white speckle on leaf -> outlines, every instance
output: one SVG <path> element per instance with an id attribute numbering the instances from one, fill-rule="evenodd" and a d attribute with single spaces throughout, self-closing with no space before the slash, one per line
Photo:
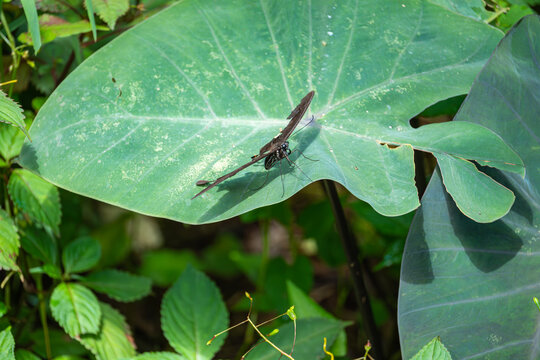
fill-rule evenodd
<path id="1" fill-rule="evenodd" d="M 326 33 L 330 36 L 333 36 L 335 34 L 331 31 L 329 31 Z"/>

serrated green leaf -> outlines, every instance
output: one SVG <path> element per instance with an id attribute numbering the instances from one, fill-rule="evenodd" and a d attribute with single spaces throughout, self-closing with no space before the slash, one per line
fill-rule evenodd
<path id="1" fill-rule="evenodd" d="M 102 315 L 102 322 L 98 334 L 94 335 L 84 335 L 79 339 L 80 343 L 93 353 L 97 360 L 113 360 L 135 356 L 135 349 L 129 327 L 124 318 L 118 311 L 107 304 L 103 303 L 99 303 Z"/>
<path id="2" fill-rule="evenodd" d="M 54 290 L 51 296 L 50 303 L 51 311 L 54 318 L 71 337 L 75 338 L 84 334 L 96 334 L 98 333 L 102 315 L 98 300 L 90 290 L 80 284 L 70 283 L 60 283 Z"/>
<path id="3" fill-rule="evenodd" d="M 41 46 L 41 39 L 40 35 L 38 17 L 35 0 L 21 0 L 28 25 L 31 34 L 33 39 L 33 44 L 34 52 L 37 54 Z"/>
<path id="4" fill-rule="evenodd" d="M 9 270 L 20 270 L 16 262 L 19 251 L 20 244 L 16 226 L 13 221 L 3 209 L 0 209 L 0 269 Z"/>
<path id="5" fill-rule="evenodd" d="M 121 271 L 112 269 L 108 269 L 90 274 L 81 279 L 81 282 L 85 285 L 96 291 L 101 292 L 118 301 L 128 302 L 137 300 L 149 294 L 151 289 L 152 282 L 149 278 L 135 275 Z"/>
<path id="6" fill-rule="evenodd" d="M 148 352 L 128 359 L 121 359 L 124 360 L 184 360 L 186 359 L 178 354 L 169 352 Z"/>
<path id="7" fill-rule="evenodd" d="M 15 344 L 14 339 L 11 333 L 11 327 L 7 327 L 7 328 L 0 332 L 0 359 L 5 360 L 15 360 L 14 350 Z"/>
<path id="8" fill-rule="evenodd" d="M 50 228 L 58 235 L 61 215 L 60 203 L 58 189 L 53 185 L 25 169 L 15 169 L 11 175 L 8 184 L 8 189 L 10 197 L 20 210 L 29 215 L 30 218 L 38 224 Z"/>
<path id="9" fill-rule="evenodd" d="M 450 360 L 452 359 L 450 354 L 443 344 L 441 342 L 440 338 L 436 337 L 423 347 L 411 360 Z"/>
<path id="10" fill-rule="evenodd" d="M 322 358 L 324 356 L 323 349 L 323 338 L 326 337 L 329 343 L 333 343 L 339 333 L 345 326 L 344 322 L 328 319 L 316 318 L 310 319 L 301 319 L 297 321 L 296 334 L 296 343 L 294 349 L 293 356 L 295 360 L 310 360 Z M 290 353 L 292 346 L 294 335 L 294 330 L 292 322 L 279 327 L 279 333 L 271 337 L 271 341 L 286 353 Z M 251 351 L 246 358 L 248 360 L 274 360 L 278 358 L 280 354 L 272 347 L 266 343 L 261 343 Z"/>
<path id="11" fill-rule="evenodd" d="M 24 250 L 34 257 L 46 264 L 57 265 L 58 255 L 56 240 L 46 232 L 32 227 L 28 227 L 24 229 L 24 233 L 21 239 L 21 244 Z"/>
<path id="12" fill-rule="evenodd" d="M 112 31 L 114 29 L 117 19 L 126 13 L 129 8 L 129 0 L 92 0 L 92 4 L 95 11 L 98 15 L 109 27 Z"/>
<path id="13" fill-rule="evenodd" d="M 492 222 L 502 217 L 507 214 L 514 202 L 515 198 L 513 192 L 484 173 L 478 170 L 474 164 L 468 161 L 448 155 L 440 154 L 435 154 L 440 168 L 444 184 L 447 191 L 451 195 L 459 209 L 467 216 L 477 222 L 482 223 Z"/>
<path id="14" fill-rule="evenodd" d="M 49 346 L 54 360 L 58 357 L 63 360 L 62 356 L 65 356 L 65 360 L 77 360 L 88 359 L 88 352 L 84 347 L 75 340 L 66 335 L 66 334 L 63 330 L 50 327 L 48 330 L 48 337 L 44 336 L 43 329 L 38 329 L 30 333 L 30 337 L 33 343 L 32 350 L 43 359 L 48 358 L 47 346 Z M 44 342 L 47 337 L 47 344 Z"/>
<path id="15" fill-rule="evenodd" d="M 344 0 L 334 4 L 324 0 L 286 2 L 233 0 L 219 2 L 186 0 L 176 4 L 123 34 L 84 62 L 55 90 L 39 113 L 30 133 L 41 141 L 26 142 L 21 153 L 21 163 L 69 190 L 140 212 L 190 223 L 202 223 L 218 221 L 284 200 L 311 182 L 325 178 L 341 183 L 356 196 L 369 203 L 382 214 L 395 216 L 407 213 L 420 205 L 414 179 L 413 148 L 431 144 L 431 151 L 445 152 L 434 143 L 425 144 L 419 135 L 429 130 L 412 129 L 409 120 L 434 103 L 466 92 L 503 33 L 491 26 L 430 1 L 412 0 L 405 3 L 375 0 Z M 252 166 L 194 201 L 190 198 L 201 189 L 194 186 L 198 179 L 212 180 L 245 163 L 287 123 L 286 117 L 302 97 L 311 89 L 317 91 L 306 117 L 315 116 L 315 124 L 290 137 L 296 167 L 284 166 L 267 171 L 261 166 Z M 379 144 L 398 139 L 401 132 L 407 132 L 406 144 L 394 149 Z M 137 58 L 132 66 L 125 66 L 125 58 Z M 300 153 L 320 161 L 314 162 L 302 157 Z M 302 14 L 301 20 L 289 14 Z"/>
<path id="16" fill-rule="evenodd" d="M 5 161 L 8 161 L 19 155 L 25 139 L 25 134 L 18 128 L 14 126 L 8 124 L 0 123 L 0 154 Z"/>
<path id="17" fill-rule="evenodd" d="M 164 335 L 175 350 L 190 360 L 210 360 L 223 344 L 226 334 L 220 336 L 213 340 L 212 344 L 208 346 L 206 344 L 215 334 L 227 328 L 228 324 L 227 310 L 216 285 L 203 273 L 189 266 L 164 296 L 161 311 L 161 319 Z"/>
<path id="18" fill-rule="evenodd" d="M 82 272 L 90 269 L 98 263 L 101 256 L 101 247 L 98 241 L 90 237 L 86 236 L 77 239 L 67 245 L 63 251 L 62 255 L 62 259 L 64 267 L 64 270 L 66 274 Z"/>
<path id="19" fill-rule="evenodd" d="M 15 356 L 16 360 L 41 360 L 40 357 L 39 357 L 30 351 L 23 349 L 17 349 L 15 352 Z"/>
<path id="20" fill-rule="evenodd" d="M 27 131 L 22 108 L 15 101 L 10 98 L 0 89 L 0 121 L 11 125 L 16 127 L 22 131 L 26 136 L 29 136 Z M 6 160 L 9 159 L 4 156 L 4 152 L 2 151 L 2 155 Z M 2 144 L 2 150 L 3 150 L 4 144 Z M 0 140 L 4 140 L 2 137 Z"/>

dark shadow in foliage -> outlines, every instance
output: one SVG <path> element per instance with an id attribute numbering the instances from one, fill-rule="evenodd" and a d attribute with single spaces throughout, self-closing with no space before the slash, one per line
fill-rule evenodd
<path id="1" fill-rule="evenodd" d="M 450 219 L 454 232 L 460 241 L 467 255 L 475 266 L 482 272 L 491 272 L 498 269 L 515 257 L 522 247 L 523 243 L 519 236 L 501 220 L 486 224 L 481 224 L 473 221 L 461 213 L 448 193 L 445 192 Z M 516 194 L 516 200 L 511 211 L 524 215 L 525 218 L 531 219 L 532 213 L 529 206 L 499 171 L 495 169 L 490 169 L 484 168 L 481 170 L 488 170 L 490 176 L 510 189 Z"/>
<path id="2" fill-rule="evenodd" d="M 203 222 L 210 221 L 219 215 L 229 210 L 235 206 L 240 202 L 248 199 L 257 192 L 264 191 L 265 187 L 274 180 L 282 175 L 286 186 L 286 176 L 293 176 L 301 177 L 308 180 L 303 173 L 294 166 L 288 164 L 287 160 L 285 158 L 268 171 L 263 169 L 256 171 L 250 171 L 246 169 L 244 174 L 240 173 L 218 185 L 206 194 L 216 191 L 225 191 L 228 193 L 220 199 L 220 201 L 213 206 L 197 220 Z M 303 124 L 298 125 L 302 130 L 300 134 L 296 135 L 298 131 L 293 135 L 291 143 L 292 147 L 296 142 L 296 146 L 292 148 L 292 153 L 289 157 L 291 161 L 296 163 L 296 160 L 303 154 L 309 157 L 309 154 L 304 154 L 304 151 L 315 139 L 322 128 L 313 120 L 309 125 L 302 129 Z M 264 158 L 259 162 L 264 164 Z M 250 160 L 246 158 L 246 163 Z"/>
<path id="3" fill-rule="evenodd" d="M 36 151 L 34 145 L 31 143 L 25 142 L 21 150 L 21 154 L 20 156 L 25 158 L 21 158 L 20 160 L 25 163 L 27 169 L 37 174 L 41 174 L 39 172 L 39 164 L 38 166 Z"/>
<path id="4" fill-rule="evenodd" d="M 426 235 L 424 231 L 424 225 L 420 226 L 411 226 L 411 231 L 408 236 L 405 247 L 402 261 L 401 278 L 402 281 L 414 284 L 424 284 L 432 282 L 434 278 L 430 255 L 429 248 L 426 242 Z M 424 224 L 423 206 L 417 212 L 413 220 L 412 224 Z M 414 251 L 409 250 L 414 248 Z"/>

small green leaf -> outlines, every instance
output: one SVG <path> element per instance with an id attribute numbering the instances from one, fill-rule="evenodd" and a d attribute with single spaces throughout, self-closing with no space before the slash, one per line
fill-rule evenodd
<path id="1" fill-rule="evenodd" d="M 60 203 L 58 189 L 53 185 L 25 169 L 15 169 L 11 175 L 9 180 L 8 187 L 9 195 L 17 206 L 33 220 L 41 225 L 51 229 L 58 235 L 61 215 Z"/>
<path id="2" fill-rule="evenodd" d="M 107 304 L 103 303 L 99 303 L 100 311 L 103 315 L 99 333 L 95 335 L 82 335 L 79 341 L 82 345 L 92 352 L 97 360 L 104 360 L 117 359 L 135 356 L 135 349 L 129 327 L 124 318 L 118 311 Z"/>
<path id="3" fill-rule="evenodd" d="M 58 252 L 56 240 L 47 233 L 47 232 L 30 227 L 24 228 L 24 233 L 21 239 L 21 244 L 24 250 L 34 257 L 46 264 L 57 265 Z"/>
<path id="4" fill-rule="evenodd" d="M 0 301 L 0 318 L 4 316 L 6 314 L 7 310 L 7 308 L 5 304 L 3 303 L 5 302 Z"/>
<path id="5" fill-rule="evenodd" d="M 19 251 L 20 244 L 16 226 L 13 221 L 3 209 L 0 209 L 0 269 L 9 270 L 20 270 L 16 262 Z"/>
<path id="6" fill-rule="evenodd" d="M 13 100 L 7 96 L 4 92 L 0 90 L 0 121 L 14 126 L 18 128 L 27 136 L 29 136 L 27 131 L 22 108 Z M 20 152 L 21 144 L 18 149 Z M 2 153 L 3 157 L 5 155 Z"/>
<path id="7" fill-rule="evenodd" d="M 226 307 L 216 286 L 205 274 L 189 266 L 166 293 L 163 299 L 161 314 L 162 326 L 165 336 L 173 348 L 190 360 L 210 360 L 223 344 L 226 335 L 218 336 L 209 347 L 205 344 L 215 334 L 227 328 L 228 323 Z"/>
<path id="8" fill-rule="evenodd" d="M 161 249 L 147 252 L 143 255 L 140 273 L 152 279 L 155 284 L 161 286 L 170 286 L 185 270 L 188 265 L 200 268 L 199 260 L 193 251 L 186 250 Z"/>
<path id="9" fill-rule="evenodd" d="M 21 132 L 19 128 L 5 123 L 0 123 L 0 154 L 5 161 L 8 161 L 15 157 L 19 155 L 24 142 L 25 136 L 23 132 Z"/>
<path id="10" fill-rule="evenodd" d="M 345 326 L 344 322 L 329 319 L 315 318 L 310 319 L 302 319 L 297 321 L 296 332 L 296 343 L 294 348 L 293 357 L 297 360 L 305 360 L 320 359 L 324 356 L 323 349 L 323 338 L 326 337 L 329 343 L 333 342 L 338 334 Z M 272 337 L 272 342 L 282 350 L 287 353 L 291 351 L 294 335 L 294 329 L 292 321 L 278 328 L 280 332 Z M 246 358 L 248 360 L 274 360 L 279 357 L 279 353 L 267 343 L 261 343 L 250 352 Z"/>
<path id="11" fill-rule="evenodd" d="M 127 302 L 137 300 L 149 294 L 151 289 L 152 281 L 148 278 L 131 274 L 123 271 L 109 269 L 93 273 L 85 277 L 81 280 L 83 284 L 99 292 L 101 292 L 118 301 Z"/>
<path id="12" fill-rule="evenodd" d="M 82 272 L 90 269 L 98 263 L 101 255 L 101 248 L 98 241 L 90 237 L 81 237 L 68 244 L 64 250 L 62 256 L 65 274 Z"/>
<path id="13" fill-rule="evenodd" d="M 287 281 L 287 291 L 290 303 L 294 305 L 298 319 L 315 318 L 322 318 L 338 320 L 319 305 L 291 281 Z M 331 352 L 337 356 L 344 356 L 347 351 L 347 339 L 345 331 L 341 330 L 335 341 L 331 347 Z"/>
<path id="14" fill-rule="evenodd" d="M 148 352 L 128 359 L 121 359 L 124 360 L 185 360 L 185 358 L 175 353 L 167 352 Z"/>
<path id="15" fill-rule="evenodd" d="M 111 30 L 115 29 L 115 24 L 118 18 L 126 13 L 129 8 L 129 0 L 92 0 L 92 3 L 98 16 L 108 25 Z"/>
<path id="16" fill-rule="evenodd" d="M 506 215 L 514 203 L 515 197 L 512 191 L 497 182 L 492 178 L 477 169 L 475 165 L 469 161 L 457 158 L 450 155 L 439 154 L 435 154 L 440 168 L 445 188 L 454 200 L 458 208 L 468 217 L 479 223 L 485 223 L 492 222 Z"/>
<path id="17" fill-rule="evenodd" d="M 54 290 L 51 297 L 50 304 L 52 314 L 55 319 L 64 329 L 70 336 L 75 338 L 83 334 L 94 334 L 98 333 L 101 319 L 101 310 L 97 299 L 93 293 L 85 287 L 79 284 L 69 283 L 60 283 Z"/>
<path id="18" fill-rule="evenodd" d="M 39 28 L 38 16 L 36 6 L 35 0 L 21 0 L 26 18 L 27 19 L 28 27 L 33 38 L 33 42 L 34 52 L 37 53 L 41 46 L 41 38 Z"/>
<path id="19" fill-rule="evenodd" d="M 423 347 L 411 360 L 450 360 L 452 359 L 450 354 L 443 344 L 441 343 L 440 338 L 436 337 Z"/>
<path id="20" fill-rule="evenodd" d="M 40 358 L 38 356 L 31 352 L 27 350 L 23 349 L 19 349 L 15 351 L 15 356 L 16 360 L 40 360 Z M 59 359 L 54 359 L 57 360 Z"/>
<path id="21" fill-rule="evenodd" d="M 0 359 L 5 360 L 15 360 L 14 350 L 15 344 L 14 339 L 10 331 L 11 327 L 7 327 L 7 328 L 0 332 Z"/>

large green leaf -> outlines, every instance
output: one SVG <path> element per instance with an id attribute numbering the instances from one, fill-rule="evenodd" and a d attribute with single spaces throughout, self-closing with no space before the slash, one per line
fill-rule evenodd
<path id="1" fill-rule="evenodd" d="M 100 327 L 98 334 L 94 335 L 87 334 L 80 337 L 79 342 L 94 354 L 97 360 L 115 360 L 135 356 L 135 348 L 130 330 L 123 316 L 118 311 L 107 304 L 103 303 L 99 303 L 101 311 L 103 315 Z"/>
<path id="2" fill-rule="evenodd" d="M 69 190 L 147 214 L 193 223 L 217 221 L 286 199 L 313 180 L 327 178 L 339 182 L 382 214 L 395 216 L 409 212 L 419 205 L 414 179 L 413 148 L 483 161 L 510 171 L 522 173 L 521 161 L 506 145 L 486 129 L 469 123 L 426 126 L 415 131 L 408 120 L 433 103 L 468 91 L 473 80 L 502 35 L 501 31 L 428 0 L 400 2 L 388 0 L 300 1 L 201 1 L 189 0 L 178 3 L 127 32 L 89 58 L 66 79 L 43 106 L 30 131 L 35 142 L 26 142 L 21 155 L 22 164 L 54 183 Z M 286 124 L 285 116 L 311 88 L 317 92 L 306 117 L 314 115 L 315 122 L 290 138 L 296 168 L 283 161 L 268 172 L 261 166 L 253 166 L 200 197 L 190 200 L 201 189 L 194 186 L 198 179 L 213 179 L 245 163 Z"/>
<path id="3" fill-rule="evenodd" d="M 499 134 L 525 161 L 526 178 L 489 169 L 489 174 L 515 193 L 516 200 L 510 212 L 501 219 L 490 224 L 478 224 L 463 216 L 450 196 L 446 195 L 439 173 L 434 175 L 422 201 L 422 207 L 416 215 L 408 237 L 403 260 L 399 304 L 399 323 L 403 358 L 408 359 L 433 337 L 439 336 L 455 359 L 489 358 L 506 359 L 538 359 L 538 310 L 532 300 L 540 291 L 538 276 L 540 245 L 540 192 L 540 154 L 539 150 L 540 134 L 540 73 L 539 69 L 540 39 L 540 17 L 530 16 L 525 18 L 508 33 L 478 77 L 455 119 L 477 122 Z"/>
<path id="4" fill-rule="evenodd" d="M 73 283 L 60 283 L 54 290 L 51 296 L 50 305 L 52 314 L 55 319 L 71 337 L 77 337 L 83 334 L 94 334 L 98 333 L 101 320 L 101 312 L 98 301 L 94 294 L 82 285 Z"/>
<path id="5" fill-rule="evenodd" d="M 218 337 L 207 347 L 207 342 L 217 333 L 227 328 L 228 321 L 226 309 L 218 289 L 213 282 L 201 272 L 189 266 L 164 296 L 161 311 L 161 317 L 163 332 L 172 347 L 186 358 L 190 360 L 210 360 L 224 342 L 226 334 Z"/>

